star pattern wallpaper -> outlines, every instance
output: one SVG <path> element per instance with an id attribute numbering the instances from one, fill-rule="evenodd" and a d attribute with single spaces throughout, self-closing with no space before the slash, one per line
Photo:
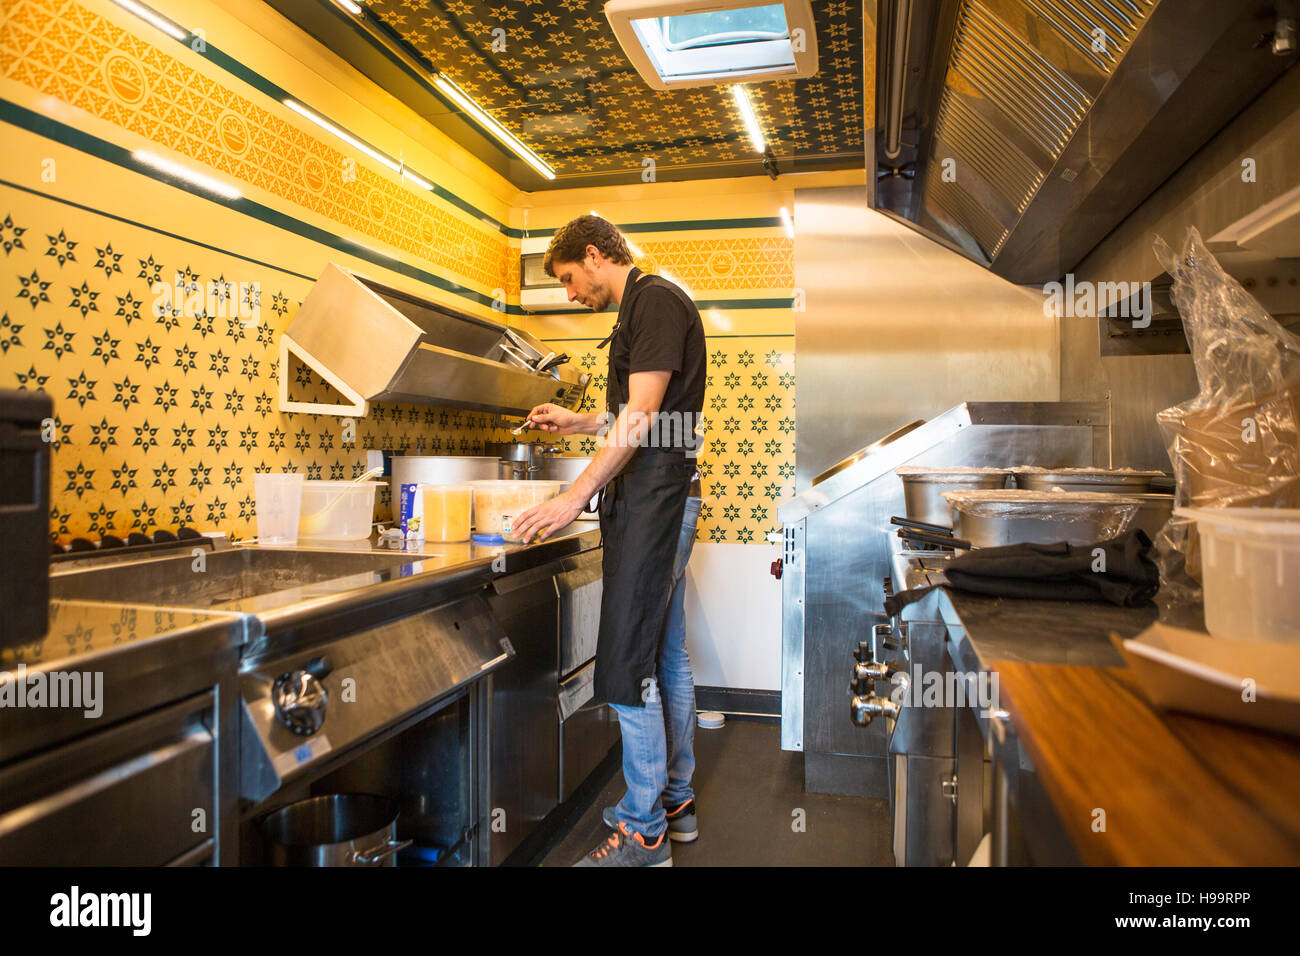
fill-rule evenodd
<path id="1" fill-rule="evenodd" d="M 643 158 L 652 157 L 658 166 L 684 167 L 718 163 L 742 163 L 750 175 L 758 164 L 728 86 L 656 91 L 649 88 L 622 51 L 603 12 L 604 0 L 372 0 L 366 8 L 408 44 L 562 174 L 640 170 Z M 771 151 L 779 157 L 842 157 L 844 168 L 861 166 L 863 155 L 863 77 L 861 8 L 846 0 L 815 0 L 813 6 L 820 72 L 809 78 L 746 84 Z"/>

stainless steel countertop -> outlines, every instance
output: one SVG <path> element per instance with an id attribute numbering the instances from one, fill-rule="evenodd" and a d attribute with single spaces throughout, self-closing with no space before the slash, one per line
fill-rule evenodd
<path id="1" fill-rule="evenodd" d="M 1157 620 L 1158 612 L 1154 606 L 1127 608 L 1104 603 L 996 598 L 943 587 L 937 604 L 944 621 L 948 626 L 950 649 L 955 664 L 964 671 L 991 670 L 996 659 L 1095 667 L 1124 667 L 1124 660 L 1108 639 L 1112 631 L 1125 638 L 1135 636 Z"/>
<path id="2" fill-rule="evenodd" d="M 128 651 L 150 646 L 160 647 L 164 639 L 175 638 L 193 644 L 204 635 L 233 646 L 242 643 L 244 632 L 241 614 L 222 611 L 165 608 L 142 604 L 63 600 L 55 599 L 49 603 L 49 628 L 44 636 L 30 643 L 0 649 L 0 668 L 11 669 L 21 664 L 29 668 L 80 670 L 100 668 L 88 666 L 91 660 L 106 655 L 122 656 Z"/>
<path id="3" fill-rule="evenodd" d="M 948 628 L 950 649 L 955 665 L 963 671 L 989 670 L 992 661 L 1001 659 L 1098 667 L 1125 666 L 1122 657 L 1110 643 L 1109 634 L 1115 632 L 1124 637 L 1134 637 L 1158 618 L 1156 606 L 1129 608 L 1096 602 L 991 597 L 947 587 L 942 570 L 951 553 L 910 550 L 891 528 L 890 553 L 895 590 L 937 586 L 929 596 L 902 610 L 904 620 L 942 621 Z"/>
<path id="4" fill-rule="evenodd" d="M 327 542 L 289 546 L 234 545 L 235 548 L 262 548 L 310 553 L 360 552 L 409 554 L 410 560 L 384 569 L 343 576 L 208 607 L 194 608 L 101 600 L 50 600 L 50 626 L 44 638 L 16 647 L 0 649 L 0 668 L 10 669 L 20 664 L 48 669 L 99 670 L 106 655 L 121 654 L 126 648 L 151 650 L 159 661 L 177 656 L 188 646 L 198 655 L 211 652 L 212 640 L 199 640 L 200 633 L 234 646 L 264 639 L 268 634 L 315 617 L 331 617 L 378 602 L 396 611 L 409 604 L 412 611 L 483 585 L 494 579 L 599 545 L 599 527 L 595 521 L 576 521 L 544 542 L 528 544 L 493 544 L 422 542 L 389 546 L 373 534 L 367 541 Z"/>

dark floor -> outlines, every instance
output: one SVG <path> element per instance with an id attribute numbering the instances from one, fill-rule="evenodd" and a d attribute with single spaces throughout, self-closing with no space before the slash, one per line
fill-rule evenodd
<path id="1" fill-rule="evenodd" d="M 891 866 L 888 801 L 803 792 L 803 754 L 780 750 L 780 729 L 778 723 L 733 719 L 718 731 L 697 728 L 695 737 L 697 768 L 694 781 L 700 836 L 693 844 L 672 844 L 673 866 L 794 866 L 817 865 Z M 616 803 L 624 791 L 621 770 L 611 763 L 606 784 L 574 825 L 544 855 L 542 866 L 569 866 L 607 837 L 608 831 L 601 821 L 602 807 Z"/>

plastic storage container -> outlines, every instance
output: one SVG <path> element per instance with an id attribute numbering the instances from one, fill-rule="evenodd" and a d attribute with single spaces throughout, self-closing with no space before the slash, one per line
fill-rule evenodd
<path id="1" fill-rule="evenodd" d="M 303 483 L 301 514 L 298 526 L 299 537 L 308 539 L 353 540 L 369 537 L 372 529 L 375 491 L 384 482 L 374 481 L 361 482 L 310 480 Z"/>
<path id="2" fill-rule="evenodd" d="M 423 514 L 422 527 L 426 541 L 457 542 L 469 540 L 471 535 L 471 514 L 474 490 L 468 485 L 431 485 L 421 485 L 420 490 L 423 496 Z"/>
<path id="3" fill-rule="evenodd" d="M 264 544 L 297 544 L 304 477 L 299 473 L 260 473 L 254 475 L 255 508 L 258 542 Z"/>
<path id="4" fill-rule="evenodd" d="M 1175 513 L 1195 519 L 1199 530 L 1206 627 L 1211 634 L 1229 639 L 1300 644 L 1300 509 L 1252 508 L 1177 508 Z"/>
<path id="5" fill-rule="evenodd" d="M 484 480 L 471 482 L 474 494 L 474 517 L 476 534 L 485 536 L 500 535 L 506 540 L 517 540 L 504 530 L 506 518 L 513 519 L 524 511 L 559 494 L 564 482 L 543 480 Z"/>

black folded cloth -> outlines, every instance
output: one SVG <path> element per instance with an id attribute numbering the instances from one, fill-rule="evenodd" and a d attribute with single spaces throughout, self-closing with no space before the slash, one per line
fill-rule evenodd
<path id="1" fill-rule="evenodd" d="M 1115 538 L 1087 545 L 1054 544 L 1022 544 L 973 550 L 952 559 L 943 571 L 949 586 L 965 591 L 1000 597 L 1104 602 L 1130 607 L 1148 603 L 1159 588 L 1159 573 L 1149 554 L 1153 543 L 1141 529 L 1133 529 Z M 885 612 L 892 616 L 933 589 L 921 588 L 898 593 L 885 600 Z"/>

